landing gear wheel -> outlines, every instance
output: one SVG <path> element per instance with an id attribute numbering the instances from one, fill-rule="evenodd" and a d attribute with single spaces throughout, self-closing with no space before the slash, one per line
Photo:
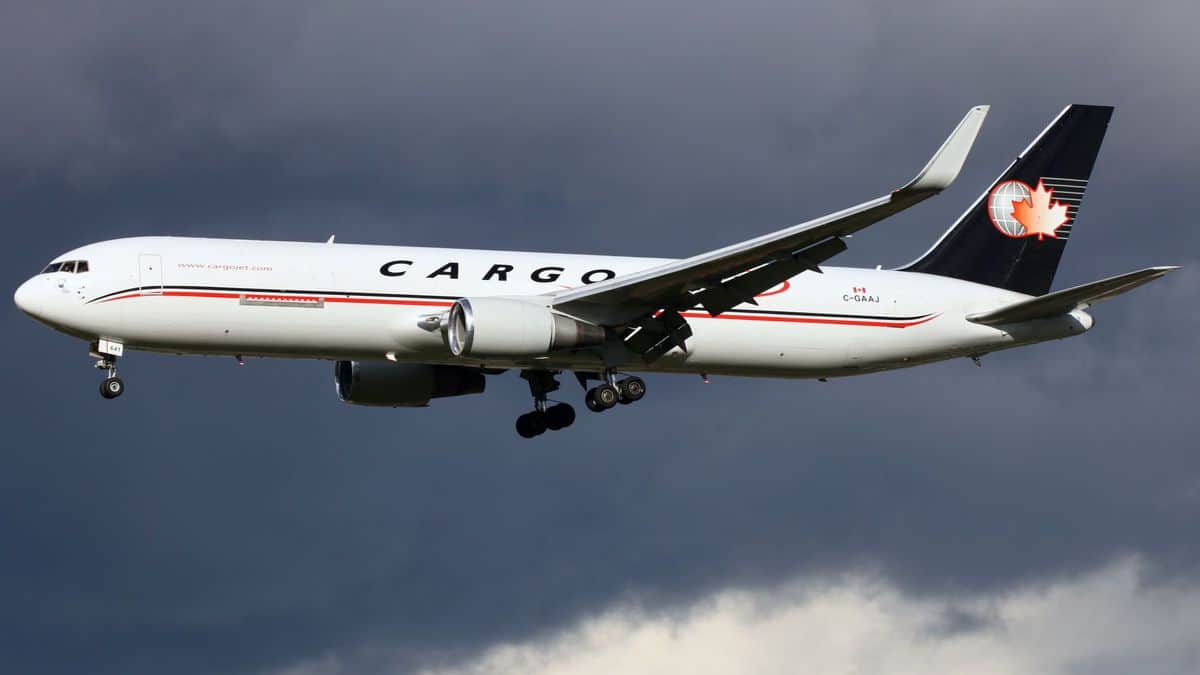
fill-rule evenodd
<path id="1" fill-rule="evenodd" d="M 547 423 L 546 414 L 538 411 L 535 411 L 521 415 L 517 418 L 515 427 L 518 434 L 524 438 L 533 438 L 545 432 L 548 428 Z"/>
<path id="2" fill-rule="evenodd" d="M 622 404 L 629 404 L 637 401 L 644 397 L 646 389 L 644 381 L 640 378 L 635 376 L 630 376 L 619 381 L 617 385 L 620 394 L 619 401 Z"/>
<path id="3" fill-rule="evenodd" d="M 100 384 L 100 392 L 103 397 L 107 399 L 112 399 L 120 396 L 124 390 L 124 383 L 119 377 L 108 377 Z"/>
<path id="4" fill-rule="evenodd" d="M 607 409 L 603 407 L 595 400 L 594 395 L 594 389 L 592 390 L 588 390 L 585 396 L 585 405 L 590 411 L 598 413 Z"/>
<path id="5" fill-rule="evenodd" d="M 568 427 L 575 421 L 576 415 L 574 409 L 571 405 L 564 403 L 559 403 L 548 408 L 545 412 L 546 425 L 549 430 L 559 430 Z"/>
<path id="6" fill-rule="evenodd" d="M 589 409 L 595 412 L 601 412 L 609 409 L 616 405 L 620 399 L 620 393 L 617 388 L 610 384 L 602 384 L 590 390 L 585 398 L 585 401 Z"/>

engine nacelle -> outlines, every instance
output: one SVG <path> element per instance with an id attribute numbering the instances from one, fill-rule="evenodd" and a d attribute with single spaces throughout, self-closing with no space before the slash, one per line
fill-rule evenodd
<path id="1" fill-rule="evenodd" d="M 427 405 L 430 399 L 481 393 L 485 390 L 485 376 L 481 371 L 467 367 L 380 362 L 338 361 L 335 365 L 335 382 L 338 395 L 343 402 L 361 405 L 399 407 L 421 407 Z"/>
<path id="2" fill-rule="evenodd" d="M 545 306 L 524 300 L 505 298 L 464 298 L 455 302 L 449 311 L 445 329 L 447 346 L 455 356 L 488 357 L 535 356 L 556 350 L 589 347 L 603 344 L 605 336 L 604 328 L 555 313 Z"/>

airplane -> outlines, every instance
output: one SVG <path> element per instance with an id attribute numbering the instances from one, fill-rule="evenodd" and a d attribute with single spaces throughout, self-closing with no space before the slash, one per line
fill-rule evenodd
<path id="1" fill-rule="evenodd" d="M 826 216 L 683 259 L 344 244 L 173 237 L 133 237 L 93 243 L 62 254 L 17 289 L 13 299 L 21 310 L 50 327 L 88 342 L 97 368 L 107 372 L 99 391 L 110 400 L 125 392 L 116 366 L 125 349 L 190 354 L 333 360 L 336 393 L 347 404 L 420 408 L 437 398 L 484 393 L 487 377 L 515 368 L 527 382 L 534 407 L 516 419 L 516 432 L 525 439 L 570 426 L 577 416 L 569 403 L 550 400 L 563 373 L 572 373 L 583 389 L 585 406 L 596 413 L 641 400 L 647 389 L 639 373 L 679 373 L 825 380 L 966 357 L 1083 334 L 1094 325 L 1087 308 L 1179 268 L 1153 267 L 1054 292 L 1049 289 L 1071 234 L 1113 107 L 1070 104 L 1039 134 L 925 254 L 899 269 L 837 268 L 824 263 L 846 249 L 852 234 L 942 192 L 957 177 L 989 109 L 972 107 L 915 178 L 890 193 Z"/>

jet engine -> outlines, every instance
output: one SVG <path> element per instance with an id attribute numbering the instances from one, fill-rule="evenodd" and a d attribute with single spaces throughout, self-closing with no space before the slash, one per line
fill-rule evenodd
<path id="1" fill-rule="evenodd" d="M 485 376 L 480 370 L 467 367 L 380 362 L 338 361 L 335 365 L 335 382 L 338 395 L 343 402 L 360 405 L 402 407 L 421 407 L 427 405 L 430 399 L 481 393 L 485 390 Z"/>
<path id="2" fill-rule="evenodd" d="M 556 350 L 588 347 L 603 344 L 605 336 L 604 328 L 559 314 L 544 306 L 530 301 L 506 298 L 462 298 L 454 303 L 449 311 L 445 327 L 446 343 L 455 356 L 486 357 L 537 356 Z"/>

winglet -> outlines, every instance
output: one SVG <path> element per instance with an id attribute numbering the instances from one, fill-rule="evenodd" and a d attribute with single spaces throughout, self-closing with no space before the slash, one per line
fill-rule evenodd
<path id="1" fill-rule="evenodd" d="M 957 176 L 975 140 L 989 109 L 987 104 L 971 108 L 947 139 L 913 180 L 896 192 L 939 192 L 949 186 Z"/>

